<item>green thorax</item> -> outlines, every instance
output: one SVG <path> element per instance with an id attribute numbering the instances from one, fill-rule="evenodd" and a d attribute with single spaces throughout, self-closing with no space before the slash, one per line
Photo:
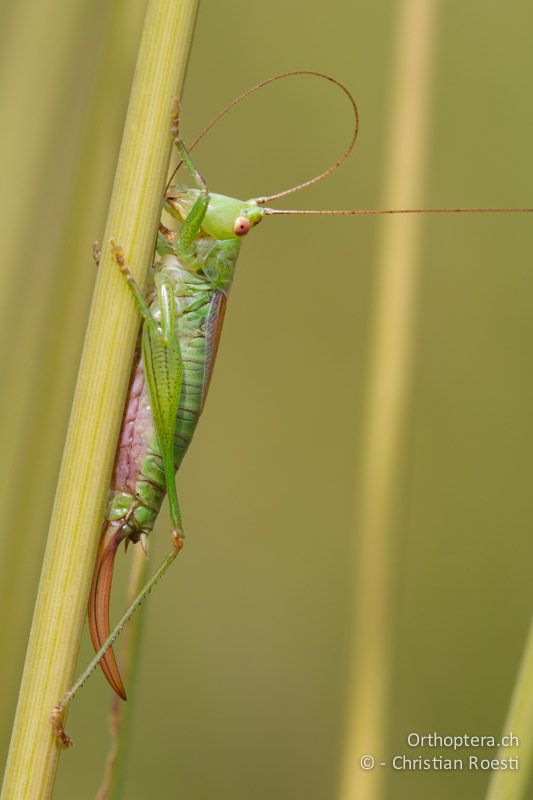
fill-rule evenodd
<path id="1" fill-rule="evenodd" d="M 249 231 L 247 230 L 259 223 L 265 214 L 264 209 L 260 208 L 254 199 L 245 201 L 214 193 L 209 193 L 209 204 L 201 225 L 200 237 L 205 235 L 217 240 L 238 240 Z M 167 191 L 165 201 L 165 208 L 175 218 L 184 221 L 198 198 L 202 195 L 202 191 L 198 189 L 192 189 L 182 185 L 170 186 Z M 242 219 L 248 220 L 250 226 L 244 230 L 236 223 Z"/>

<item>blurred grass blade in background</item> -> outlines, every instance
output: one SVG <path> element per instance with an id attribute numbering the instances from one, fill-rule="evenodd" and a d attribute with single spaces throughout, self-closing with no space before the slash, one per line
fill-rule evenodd
<path id="1" fill-rule="evenodd" d="M 386 759 L 395 597 L 400 508 L 399 499 L 403 484 L 406 431 L 411 383 L 422 219 L 401 217 L 384 220 L 381 248 L 376 267 L 376 281 L 361 458 L 360 487 L 356 492 L 356 524 L 357 558 L 353 615 L 354 628 L 351 660 L 347 725 L 340 793 L 341 800 L 380 800 L 384 795 L 384 772 L 378 761 Z M 383 200 L 383 208 L 420 207 L 425 180 L 428 126 L 430 110 L 432 65 L 438 6 L 438 0 L 407 0 L 399 4 L 392 86 L 392 111 L 389 127 L 388 159 Z M 360 761 L 366 754 L 376 760 L 376 768 L 365 771 Z"/>
<path id="2" fill-rule="evenodd" d="M 507 737 L 514 736 L 515 740 L 507 739 L 508 746 L 501 747 L 497 754 L 497 758 L 507 760 L 513 758 L 518 760 L 518 769 L 500 770 L 496 769 L 492 773 L 486 800 L 524 800 L 530 779 L 533 759 L 533 620 L 530 624 L 526 644 L 509 711 L 504 724 L 502 734 Z"/>

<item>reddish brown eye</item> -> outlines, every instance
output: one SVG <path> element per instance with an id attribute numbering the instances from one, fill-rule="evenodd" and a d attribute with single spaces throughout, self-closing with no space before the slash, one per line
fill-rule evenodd
<path id="1" fill-rule="evenodd" d="M 250 231 L 251 223 L 247 217 L 239 217 L 235 220 L 234 229 L 234 233 L 238 236 L 242 236 L 248 233 L 249 229 Z"/>

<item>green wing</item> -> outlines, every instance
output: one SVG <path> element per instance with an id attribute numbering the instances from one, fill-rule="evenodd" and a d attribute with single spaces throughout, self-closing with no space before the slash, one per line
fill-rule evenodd
<path id="1" fill-rule="evenodd" d="M 144 325 L 142 337 L 142 348 L 144 371 L 157 435 L 162 457 L 172 521 L 176 532 L 181 532 L 181 519 L 175 485 L 174 435 L 181 390 L 183 370 L 182 360 L 176 328 L 174 297 L 171 283 L 161 275 L 157 285 L 158 300 L 161 313 L 161 331 L 156 331 L 149 325 Z"/>

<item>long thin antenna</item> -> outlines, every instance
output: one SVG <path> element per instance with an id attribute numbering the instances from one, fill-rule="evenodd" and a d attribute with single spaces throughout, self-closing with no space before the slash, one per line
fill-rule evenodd
<path id="1" fill-rule="evenodd" d="M 349 145 L 340 157 L 328 168 L 312 178 L 272 195 L 255 198 L 255 202 L 259 205 L 281 198 L 317 182 L 333 173 L 347 158 L 353 150 L 359 130 L 359 114 L 356 102 L 349 90 L 339 80 L 320 72 L 309 70 L 297 70 L 279 74 L 256 84 L 233 100 L 208 123 L 193 141 L 187 150 L 191 151 L 219 120 L 223 117 L 234 107 L 256 91 L 272 83 L 285 78 L 302 76 L 315 77 L 328 81 L 339 88 L 348 98 L 354 114 L 354 128 Z M 307 209 L 277 209 L 265 208 L 264 213 L 270 215 L 344 215 L 367 216 L 409 214 L 443 214 L 466 213 L 533 213 L 533 208 L 522 207 L 510 208 L 503 208 L 460 207 L 452 208 L 384 209 L 311 210 Z M 167 186 L 168 187 L 183 163 L 181 160 L 170 177 Z"/>
<path id="2" fill-rule="evenodd" d="M 354 128 L 351 140 L 347 148 L 337 161 L 317 176 L 296 185 L 290 188 L 269 196 L 256 198 L 256 202 L 261 205 L 272 200 L 285 196 L 319 181 L 328 176 L 333 172 L 344 162 L 351 152 L 355 144 L 359 129 L 359 115 L 357 105 L 349 90 L 338 80 L 326 74 L 309 70 L 297 70 L 278 74 L 255 85 L 236 98 L 214 117 L 211 121 L 197 136 L 188 148 L 189 153 L 212 127 L 235 106 L 243 100 L 258 90 L 272 83 L 285 78 L 302 76 L 315 77 L 328 81 L 338 87 L 347 97 L 353 110 L 354 116 Z M 180 161 L 168 180 L 167 187 L 176 175 L 183 162 Z"/>
<path id="3" fill-rule="evenodd" d="M 408 214 L 441 214 L 464 213 L 533 213 L 533 208 L 522 207 L 510 208 L 458 207 L 460 208 L 428 208 L 406 209 L 390 209 L 380 210 L 376 209 L 366 210 L 359 209 L 337 210 L 319 210 L 297 209 L 293 210 L 275 209 L 267 208 L 263 210 L 266 215 L 285 215 L 289 214 L 296 215 L 381 215 Z"/>

